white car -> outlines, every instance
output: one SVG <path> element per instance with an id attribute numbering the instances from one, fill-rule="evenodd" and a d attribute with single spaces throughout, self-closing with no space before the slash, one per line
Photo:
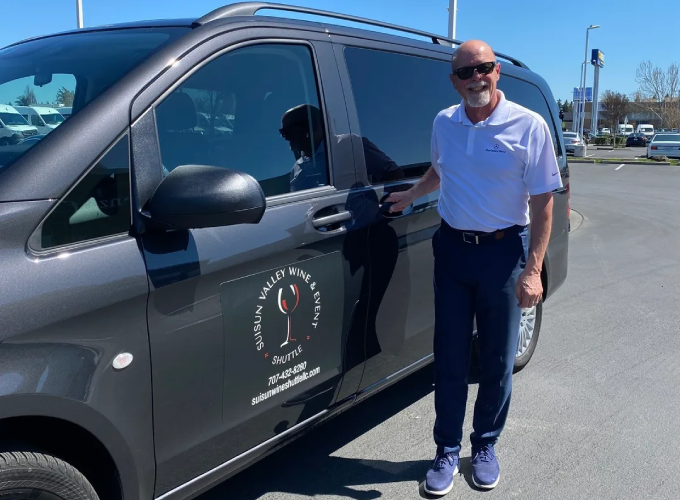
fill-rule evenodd
<path id="1" fill-rule="evenodd" d="M 669 158 L 680 158 L 680 134 L 662 134 L 660 133 L 655 135 L 653 139 L 648 143 L 647 150 L 647 158 L 654 156 L 665 156 Z"/>
<path id="2" fill-rule="evenodd" d="M 575 145 L 581 145 L 582 143 L 579 133 L 575 132 L 563 132 L 566 153 L 575 154 Z"/>
<path id="3" fill-rule="evenodd" d="M 37 128 L 30 125 L 12 106 L 0 104 L 0 145 L 14 144 L 23 138 L 39 134 Z"/>
<path id="4" fill-rule="evenodd" d="M 47 134 L 53 130 L 64 121 L 64 118 L 56 109 L 48 107 L 32 106 L 14 106 L 17 111 L 33 126 L 36 127 L 40 134 Z"/>

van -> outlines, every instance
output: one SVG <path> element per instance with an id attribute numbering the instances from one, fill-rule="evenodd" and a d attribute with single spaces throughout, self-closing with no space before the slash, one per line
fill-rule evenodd
<path id="1" fill-rule="evenodd" d="M 59 108 L 54 108 L 64 117 L 62 118 L 66 119 L 71 116 L 72 111 L 72 107 L 57 107 Z"/>
<path id="2" fill-rule="evenodd" d="M 37 128 L 30 125 L 13 106 L 0 104 L 0 145 L 6 145 L 16 143 L 26 137 L 39 134 Z"/>
<path id="3" fill-rule="evenodd" d="M 0 497 L 38 497 L 37 489 L 58 498 L 65 487 L 79 500 L 192 498 L 301 434 L 431 362 L 434 325 L 432 236 L 440 226 L 437 192 L 424 196 L 401 213 L 389 213 L 385 197 L 415 184 L 430 167 L 431 128 L 436 113 L 461 101 L 450 82 L 452 47 L 461 43 L 435 34 L 326 11 L 322 23 L 256 15 L 264 7 L 316 14 L 320 11 L 256 2 L 224 6 L 198 19 L 142 22 L 102 28 L 90 27 L 21 42 L 0 51 L 0 90 L 28 78 L 46 82 L 54 74 L 75 76 L 73 116 L 26 150 L 0 148 L 0 222 L 3 294 L 0 303 L 0 442 L 6 480 L 0 484 Z M 552 232 L 541 275 L 545 293 L 539 305 L 523 312 L 514 370 L 526 369 L 539 339 L 543 306 L 566 281 L 569 243 L 569 171 L 556 101 L 546 81 L 513 56 L 496 53 L 502 65 L 499 87 L 508 98 L 540 114 L 548 124 L 564 187 L 554 191 Z M 229 118 L 229 132 L 198 127 L 198 112 Z M 395 34 L 329 24 L 328 17 L 391 29 Z"/>
<path id="4" fill-rule="evenodd" d="M 64 118 L 56 109 L 48 107 L 32 106 L 15 106 L 15 109 L 32 125 L 37 128 L 38 132 L 41 134 L 48 134 L 64 121 Z"/>
<path id="5" fill-rule="evenodd" d="M 655 133 L 654 126 L 650 124 L 638 124 L 636 130 L 637 133 L 642 133 L 646 136 L 644 137 L 649 141 L 654 137 Z"/>
<path id="6" fill-rule="evenodd" d="M 630 124 L 619 124 L 618 127 L 617 134 L 621 136 L 627 136 L 633 133 L 634 133 L 634 129 L 632 125 Z"/>

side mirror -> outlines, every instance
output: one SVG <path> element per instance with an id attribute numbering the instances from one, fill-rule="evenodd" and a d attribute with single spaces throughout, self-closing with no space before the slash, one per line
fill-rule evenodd
<path id="1" fill-rule="evenodd" d="M 182 229 L 193 229 L 226 226 L 240 224 L 257 224 L 263 216 L 266 208 L 266 198 L 259 183 L 248 174 L 227 168 L 202 165 L 183 165 L 172 170 L 161 182 L 147 204 L 148 213 L 151 219 L 162 224 Z"/>

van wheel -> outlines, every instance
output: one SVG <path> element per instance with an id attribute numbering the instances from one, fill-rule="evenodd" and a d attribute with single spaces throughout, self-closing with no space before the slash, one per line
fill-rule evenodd
<path id="1" fill-rule="evenodd" d="M 59 459 L 51 456 L 38 453 L 26 452 L 13 452 L 9 453 L 0 453 L 0 500 L 100 500 L 92 486 L 84 476 L 73 467 Z"/>
<path id="2" fill-rule="evenodd" d="M 542 319 L 542 310 L 543 304 L 541 300 L 535 307 L 522 310 L 518 343 L 515 359 L 513 373 L 517 373 L 527 365 L 532 357 L 538 341 Z"/>

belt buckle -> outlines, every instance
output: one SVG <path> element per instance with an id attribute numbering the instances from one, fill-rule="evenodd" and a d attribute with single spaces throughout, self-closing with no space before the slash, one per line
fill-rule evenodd
<path id="1" fill-rule="evenodd" d="M 474 241 L 474 243 L 478 245 L 479 243 L 479 238 L 477 234 L 467 232 L 463 232 L 463 241 L 466 243 L 472 244 L 473 242 L 473 241 L 468 241 L 467 236 L 474 236 Z"/>

